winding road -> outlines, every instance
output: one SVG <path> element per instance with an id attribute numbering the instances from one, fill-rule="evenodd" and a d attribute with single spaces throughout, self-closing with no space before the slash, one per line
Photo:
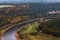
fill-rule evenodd
<path id="1" fill-rule="evenodd" d="M 39 19 L 33 19 L 35 20 L 31 20 L 20 23 L 12 28 L 10 29 L 6 32 L 5 33 L 2 37 L 2 40 L 17 40 L 15 36 L 16 29 L 17 31 L 18 29 L 19 28 L 27 24 L 37 21 Z"/>

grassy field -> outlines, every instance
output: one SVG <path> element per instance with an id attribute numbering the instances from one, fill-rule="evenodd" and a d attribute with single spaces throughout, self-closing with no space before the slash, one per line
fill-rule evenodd
<path id="1" fill-rule="evenodd" d="M 37 30 L 37 29 L 39 25 L 39 23 L 35 22 L 31 24 L 29 24 L 24 26 L 18 30 L 19 38 L 23 40 L 60 40 L 60 39 L 57 38 L 59 37 L 54 37 L 51 35 L 46 34 L 42 33 L 38 33 Z M 35 34 L 36 33 L 38 34 Z"/>
<path id="2" fill-rule="evenodd" d="M 19 33 L 23 35 L 24 34 L 29 34 L 33 32 L 37 32 L 36 27 L 37 29 L 39 24 L 36 22 L 31 24 L 26 25 L 18 31 L 22 31 Z"/>

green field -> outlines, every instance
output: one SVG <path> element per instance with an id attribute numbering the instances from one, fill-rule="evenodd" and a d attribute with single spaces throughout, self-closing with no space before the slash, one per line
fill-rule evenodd
<path id="1" fill-rule="evenodd" d="M 58 38 L 56 37 L 54 37 L 50 35 L 42 33 L 37 32 L 37 29 L 39 25 L 39 23 L 35 22 L 31 24 L 29 24 L 24 26 L 18 30 L 19 37 L 23 39 L 24 40 L 58 40 Z M 35 34 L 36 32 L 37 34 Z M 38 34 L 38 33 L 39 33 L 40 34 Z"/>
<path id="2" fill-rule="evenodd" d="M 24 34 L 29 34 L 33 32 L 37 32 L 36 27 L 37 29 L 39 25 L 36 21 L 35 23 L 29 24 L 24 26 L 24 27 L 19 30 L 21 32 L 19 33 L 23 35 Z"/>

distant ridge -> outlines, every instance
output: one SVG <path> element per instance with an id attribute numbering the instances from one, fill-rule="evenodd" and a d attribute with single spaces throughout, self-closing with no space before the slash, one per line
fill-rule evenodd
<path id="1" fill-rule="evenodd" d="M 8 3 L 12 4 L 10 3 L 14 4 L 15 2 L 15 4 L 26 3 L 53 3 L 60 2 L 60 0 L 56 1 L 58 0 L 13 0 L 15 1 L 11 0 L 7 1 L 2 1 L 0 0 L 0 3 Z"/>

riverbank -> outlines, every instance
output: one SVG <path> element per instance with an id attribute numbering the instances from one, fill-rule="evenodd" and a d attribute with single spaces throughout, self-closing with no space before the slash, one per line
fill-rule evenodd
<path id="1" fill-rule="evenodd" d="M 17 39 L 18 40 L 60 40 L 60 37 L 55 37 L 49 34 L 43 33 L 41 31 L 39 32 L 36 31 L 36 28 L 39 27 L 35 25 L 37 24 L 31 23 L 33 24 L 26 25 L 23 27 L 19 29 L 18 28 L 18 32 L 17 30 L 15 35 Z"/>
<path id="2" fill-rule="evenodd" d="M 60 40 L 60 38 L 56 37 L 54 37 L 51 35 L 46 34 L 42 33 L 38 34 L 40 35 L 34 35 L 36 36 L 30 35 L 29 34 L 29 39 L 32 40 Z M 16 31 L 16 35 L 15 35 L 17 39 L 17 40 L 23 40 L 18 37 L 20 36 L 19 35 L 19 33 L 18 35 Z M 24 40 L 28 39 L 26 38 L 24 39 L 23 39 Z"/>

